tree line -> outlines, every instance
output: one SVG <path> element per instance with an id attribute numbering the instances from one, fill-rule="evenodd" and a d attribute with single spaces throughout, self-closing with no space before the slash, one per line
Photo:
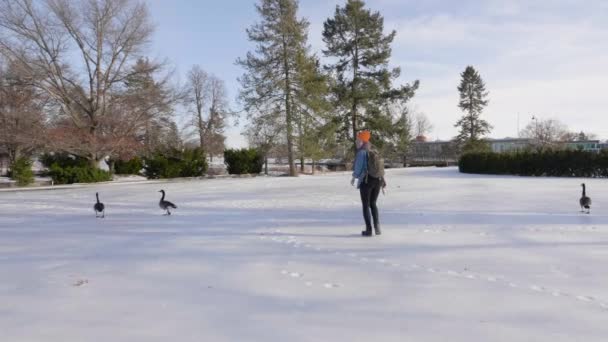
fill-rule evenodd
<path id="1" fill-rule="evenodd" d="M 223 153 L 225 138 L 223 134 L 227 118 L 231 115 L 224 81 L 195 65 L 190 69 L 185 86 L 174 83 L 165 63 L 147 58 L 147 46 L 153 34 L 153 27 L 147 6 L 141 1 L 127 0 L 73 1 L 67 0 L 0 0 L 0 147 L 8 154 L 11 164 L 21 157 L 29 157 L 36 152 L 60 152 L 87 159 L 92 168 L 97 168 L 101 160 L 114 161 L 128 159 L 136 155 L 147 156 L 160 152 L 181 149 L 189 145 L 199 145 L 211 156 Z M 187 113 L 191 119 L 186 127 L 179 127 L 176 118 L 180 111 Z"/>
<path id="2" fill-rule="evenodd" d="M 9 156 L 12 164 L 21 157 L 41 152 L 60 152 L 86 159 L 94 169 L 102 159 L 113 162 L 195 147 L 211 158 L 222 153 L 225 146 L 224 132 L 230 119 L 238 118 L 230 106 L 224 81 L 196 64 L 189 69 L 186 85 L 175 84 L 165 62 L 147 58 L 147 45 L 154 31 L 146 4 L 136 0 L 73 1 L 69 0 L 0 0 L 0 146 Z M 247 39 L 256 47 L 235 62 L 243 69 L 237 103 L 241 106 L 247 123 L 244 133 L 249 143 L 267 157 L 272 153 L 287 158 L 290 176 L 298 175 L 296 160 L 303 171 L 305 159 L 317 160 L 336 157 L 348 160 L 354 155 L 356 132 L 364 128 L 373 131 L 373 142 L 388 159 L 400 159 L 405 155 L 413 138 L 427 134 L 433 128 L 427 117 L 412 107 L 411 100 L 420 86 L 419 79 L 400 84 L 401 69 L 389 64 L 396 32 L 385 30 L 383 16 L 360 0 L 345 0 L 323 23 L 322 40 L 325 47 L 319 52 L 312 51 L 308 42 L 309 22 L 298 14 L 298 0 L 258 0 L 255 6 L 259 21 L 246 30 Z M 489 94 L 479 72 L 469 65 L 461 75 L 459 107 L 464 114 L 456 124 L 460 134 L 454 139 L 461 151 L 484 149 L 483 139 L 493 128 L 482 116 Z M 186 112 L 189 118 L 186 127 L 178 127 L 177 117 Z M 536 124 L 534 133 L 550 131 L 540 130 Z"/>

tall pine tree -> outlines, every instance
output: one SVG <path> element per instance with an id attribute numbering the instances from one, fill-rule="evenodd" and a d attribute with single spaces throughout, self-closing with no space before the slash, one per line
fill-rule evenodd
<path id="1" fill-rule="evenodd" d="M 284 120 L 290 172 L 290 176 L 297 176 L 294 160 L 294 132 L 295 110 L 294 105 L 296 93 L 299 86 L 297 81 L 298 67 L 298 58 L 306 50 L 307 32 L 309 24 L 306 20 L 297 18 L 298 4 L 296 0 L 261 0 L 256 8 L 261 18 L 260 22 L 254 25 L 247 30 L 249 40 L 257 45 L 254 52 L 248 52 L 246 58 L 237 60 L 238 64 L 245 68 L 246 72 L 239 80 L 242 86 L 240 97 L 249 115 L 265 115 L 278 109 L 282 115 Z"/>
<path id="2" fill-rule="evenodd" d="M 139 140 L 143 142 L 143 152 L 144 156 L 150 156 L 163 145 L 162 138 L 162 132 L 170 128 L 169 124 L 172 118 L 173 110 L 172 105 L 176 102 L 176 97 L 168 82 L 168 78 L 157 80 L 159 66 L 151 62 L 146 58 L 140 58 L 132 68 L 132 72 L 124 80 L 125 91 L 123 100 L 126 104 L 128 115 L 139 117 L 139 128 L 135 133 Z M 118 120 L 116 125 L 125 126 L 123 120 Z M 118 155 L 112 157 L 120 159 L 120 152 Z"/>
<path id="3" fill-rule="evenodd" d="M 315 56 L 309 56 L 304 50 L 298 58 L 298 69 L 297 82 L 299 87 L 296 92 L 294 107 L 296 114 L 296 118 L 298 133 L 298 151 L 300 159 L 301 172 L 304 172 L 304 158 L 312 158 L 313 162 L 325 156 L 324 153 L 331 153 L 326 143 L 331 137 L 327 134 L 334 133 L 327 126 L 331 119 L 331 107 L 327 97 L 329 91 L 328 87 L 327 76 L 322 73 L 319 61 Z"/>
<path id="4" fill-rule="evenodd" d="M 411 142 L 414 137 L 413 131 L 414 131 L 413 127 L 412 112 L 405 100 L 404 102 L 392 104 L 389 108 L 393 117 L 393 130 L 387 145 L 388 151 L 389 153 L 384 157 L 388 157 L 392 160 L 400 160 L 405 167 L 406 161 L 406 155 L 408 154 Z"/>
<path id="5" fill-rule="evenodd" d="M 459 107 L 464 113 L 463 117 L 454 125 L 460 127 L 460 131 L 456 139 L 462 149 L 466 150 L 475 149 L 482 145 L 481 138 L 490 132 L 492 127 L 489 123 L 481 118 L 482 110 L 487 106 L 488 102 L 487 97 L 489 93 L 486 90 L 484 82 L 478 72 L 472 66 L 468 66 L 461 75 L 462 79 L 458 89 L 460 96 Z"/>
<path id="6" fill-rule="evenodd" d="M 392 122 L 390 115 L 385 109 L 387 102 L 412 97 L 419 84 L 419 81 L 394 89 L 391 83 L 400 76 L 400 68 L 389 69 L 388 64 L 391 54 L 391 45 L 396 34 L 394 31 L 384 35 L 384 20 L 379 12 L 372 12 L 365 8 L 365 3 L 360 0 L 348 0 L 344 7 L 337 7 L 333 18 L 329 18 L 324 24 L 323 39 L 326 45 L 325 56 L 334 59 L 335 63 L 328 66 L 335 78 L 333 91 L 337 107 L 341 109 L 343 128 L 342 132 L 355 144 L 357 131 L 363 128 L 373 129 L 376 137 L 386 137 L 391 130 Z M 376 142 L 381 144 L 382 140 Z"/>

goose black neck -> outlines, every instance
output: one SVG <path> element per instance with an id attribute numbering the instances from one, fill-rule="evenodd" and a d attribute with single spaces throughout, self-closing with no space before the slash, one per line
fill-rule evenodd
<path id="1" fill-rule="evenodd" d="M 586 188 L 585 184 L 582 184 L 583 192 L 583 196 L 586 196 Z"/>
<path id="2" fill-rule="evenodd" d="M 100 203 L 99 198 L 99 196 L 97 192 L 96 195 L 97 203 Z"/>
<path id="3" fill-rule="evenodd" d="M 163 191 L 161 191 L 162 194 L 161 201 L 163 201 L 165 197 L 165 192 Z"/>

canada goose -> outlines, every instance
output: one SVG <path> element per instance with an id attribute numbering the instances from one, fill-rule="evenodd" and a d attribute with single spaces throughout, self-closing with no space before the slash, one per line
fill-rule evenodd
<path id="1" fill-rule="evenodd" d="M 164 215 L 171 215 L 170 208 L 178 209 L 177 208 L 177 206 L 171 202 L 169 201 L 164 200 L 165 196 L 165 191 L 163 190 L 158 191 L 162 193 L 161 201 L 160 199 L 159 203 L 159 207 L 164 210 L 166 210 L 166 214 Z"/>
<path id="2" fill-rule="evenodd" d="M 96 194 L 96 198 L 97 200 L 95 204 L 94 203 L 94 208 L 96 216 L 96 218 L 99 217 L 104 218 L 105 216 L 105 208 L 104 204 L 99 201 L 99 196 L 97 192 Z M 98 213 L 101 213 L 101 216 L 98 215 Z"/>
<path id="3" fill-rule="evenodd" d="M 584 212 L 584 209 L 588 209 L 587 210 L 588 215 L 590 212 L 590 207 L 592 202 L 590 198 L 591 197 L 586 196 L 586 187 L 584 183 L 582 185 L 581 183 L 582 189 L 582 196 L 579 201 L 581 208 L 581 212 Z"/>

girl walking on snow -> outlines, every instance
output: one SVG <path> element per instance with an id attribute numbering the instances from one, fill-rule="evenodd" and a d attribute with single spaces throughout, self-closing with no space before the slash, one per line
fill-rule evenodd
<path id="1" fill-rule="evenodd" d="M 372 226 L 371 222 L 373 218 L 373 225 L 376 236 L 381 234 L 377 204 L 377 200 L 380 192 L 386 185 L 384 178 L 384 168 L 383 161 L 378 152 L 372 148 L 370 141 L 371 135 L 370 131 L 362 131 L 357 136 L 357 150 L 351 182 L 354 187 L 355 180 L 357 180 L 357 187 L 360 191 L 364 219 L 366 228 L 362 233 L 363 236 L 372 236 Z"/>

